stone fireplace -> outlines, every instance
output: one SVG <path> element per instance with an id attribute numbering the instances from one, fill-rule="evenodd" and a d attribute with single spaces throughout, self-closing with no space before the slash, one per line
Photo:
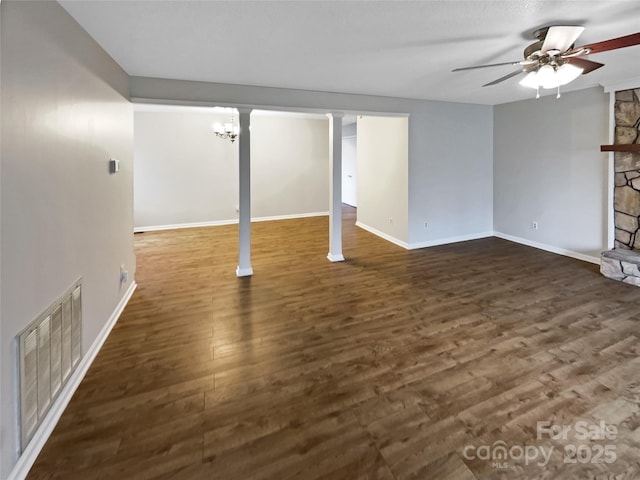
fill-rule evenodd
<path id="1" fill-rule="evenodd" d="M 615 243 L 614 249 L 602 253 L 601 260 L 601 271 L 604 276 L 640 287 L 640 152 L 624 151 L 615 151 L 614 156 L 615 183 L 614 188 L 614 209 Z M 640 144 L 640 88 L 616 92 L 614 109 L 615 125 L 615 146 L 621 145 Z"/>

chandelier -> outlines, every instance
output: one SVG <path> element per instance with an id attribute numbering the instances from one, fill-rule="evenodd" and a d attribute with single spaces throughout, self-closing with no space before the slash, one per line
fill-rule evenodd
<path id="1" fill-rule="evenodd" d="M 560 86 L 570 83 L 583 73 L 583 69 L 568 63 L 559 64 L 552 62 L 541 67 L 534 71 L 528 73 L 519 83 L 526 87 L 537 89 L 537 94 L 536 98 L 539 98 L 539 91 L 540 87 L 547 89 L 557 88 L 557 98 L 560 98 Z"/>
<path id="2" fill-rule="evenodd" d="M 231 122 L 222 124 L 222 123 L 217 122 L 213 125 L 213 129 L 216 136 L 223 139 L 229 139 L 233 143 L 238 136 L 240 130 L 239 126 L 234 124 L 234 118 L 232 114 Z"/>

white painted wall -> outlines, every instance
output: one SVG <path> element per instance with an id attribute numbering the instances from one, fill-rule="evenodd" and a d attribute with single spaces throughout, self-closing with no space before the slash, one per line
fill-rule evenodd
<path id="1" fill-rule="evenodd" d="M 385 117 L 361 116 L 357 123 L 357 136 L 358 204 L 357 219 L 358 225 L 370 230 L 381 232 L 382 236 L 386 236 L 403 245 L 408 244 L 408 119 L 404 117 Z"/>
<path id="2" fill-rule="evenodd" d="M 494 145 L 495 153 L 494 166 L 494 207 L 495 230 L 501 234 L 514 237 L 518 240 L 561 251 L 567 251 L 597 261 L 601 251 L 607 249 L 607 203 L 608 179 L 607 154 L 601 153 L 598 146 L 608 143 L 609 98 L 600 87 L 578 91 L 563 93 L 559 100 L 552 96 L 495 106 Z M 531 230 L 531 221 L 539 222 L 539 230 Z"/>
<path id="3" fill-rule="evenodd" d="M 2 277 L 1 273 L 2 269 L 2 258 L 1 254 L 2 248 L 2 224 L 1 220 L 2 204 L 2 189 L 0 180 L 0 413 L 5 407 L 3 400 L 5 396 L 3 384 L 4 375 L 3 374 L 3 363 L 4 365 L 2 350 L 5 344 L 3 339 L 2 318 Z M 1 4 L 2 0 L 0 0 L 0 86 L 2 83 L 2 63 L 1 59 L 3 31 L 2 25 L 5 21 L 2 19 L 4 10 Z M 8 433 L 5 429 L 1 412 L 0 414 L 0 450 L 4 450 L 6 444 L 4 439 Z M 3 466 L 7 464 L 4 459 L 4 455 L 0 452 L 0 478 L 5 479 L 4 469 L 10 468 Z M 0 179 L 2 176 L 2 136 L 0 132 Z M 0 127 L 1 129 L 2 96 L 0 91 Z"/>
<path id="4" fill-rule="evenodd" d="M 160 112 L 135 111 L 134 205 L 136 229 L 194 224 L 226 223 L 237 220 L 238 190 L 238 144 L 215 137 L 211 127 L 214 122 L 228 122 L 231 117 L 201 109 L 183 109 Z M 328 211 L 328 119 L 268 116 L 256 113 L 251 116 L 252 184 L 252 214 L 253 218 L 310 214 Z"/>
<path id="5" fill-rule="evenodd" d="M 342 202 L 357 208 L 357 137 L 355 133 L 351 135 L 344 136 L 344 128 L 343 130 L 342 153 Z"/>
<path id="6" fill-rule="evenodd" d="M 2 2 L 0 6 L 2 83 L 1 153 L 2 165 L 0 183 L 1 263 L 0 358 L 0 411 L 1 479 L 7 478 L 16 461 L 17 443 L 17 377 L 14 338 L 29 323 L 64 292 L 78 276 L 83 276 L 83 352 L 88 350 L 122 298 L 128 286 L 119 284 L 119 267 L 123 263 L 130 272 L 130 283 L 135 271 L 132 229 L 133 196 L 132 191 L 133 111 L 128 99 L 128 76 L 56 2 Z M 107 165 L 110 156 L 120 160 L 121 172 L 110 176 Z"/>
<path id="7" fill-rule="evenodd" d="M 329 207 L 329 118 L 310 119 L 251 115 L 251 138 L 252 214 L 255 218 L 276 216 L 299 215 L 318 213 L 328 213 Z"/>
<path id="8" fill-rule="evenodd" d="M 182 111 L 154 112 L 134 111 L 134 227 L 142 227 L 187 224 L 220 220 L 237 219 L 236 207 L 238 203 L 238 144 L 217 138 L 212 131 L 212 125 L 216 122 L 229 122 L 228 116 L 193 110 L 189 112 Z"/>
<path id="9" fill-rule="evenodd" d="M 259 107 L 324 112 L 332 111 L 371 114 L 409 114 L 409 187 L 408 242 L 410 246 L 422 246 L 485 235 L 493 230 L 492 178 L 493 144 L 493 107 L 488 106 L 394 98 L 307 91 L 137 77 L 131 77 L 131 94 L 133 98 L 201 105 L 247 105 Z M 424 229 L 424 220 L 429 221 L 433 228 Z M 468 188 L 462 187 L 466 180 Z"/>

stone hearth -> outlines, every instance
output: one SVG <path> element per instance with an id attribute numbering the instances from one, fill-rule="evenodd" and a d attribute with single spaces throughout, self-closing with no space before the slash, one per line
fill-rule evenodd
<path id="1" fill-rule="evenodd" d="M 600 269 L 602 274 L 609 278 L 638 286 L 640 286 L 640 252 L 632 250 L 620 249 L 614 249 L 602 253 L 601 258 L 601 265 Z"/>
<path id="2" fill-rule="evenodd" d="M 640 286 L 640 154 L 628 152 L 615 152 L 614 157 L 615 180 L 614 195 L 615 249 L 602 253 L 601 260 L 601 271 L 603 275 L 609 278 Z M 615 144 L 635 144 L 640 143 L 640 88 L 616 92 L 614 109 L 615 121 Z"/>

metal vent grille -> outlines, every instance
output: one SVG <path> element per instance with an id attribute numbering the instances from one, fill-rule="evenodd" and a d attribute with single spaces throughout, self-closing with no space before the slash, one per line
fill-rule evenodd
<path id="1" fill-rule="evenodd" d="M 23 451 L 58 395 L 79 363 L 82 355 L 82 309 L 81 278 L 72 287 L 24 330 L 17 336 L 19 365 L 20 391 L 20 415 L 21 449 Z"/>

